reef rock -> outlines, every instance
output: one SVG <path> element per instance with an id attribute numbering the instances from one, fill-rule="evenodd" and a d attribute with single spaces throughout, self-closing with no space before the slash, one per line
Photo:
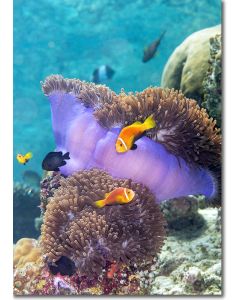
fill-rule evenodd
<path id="1" fill-rule="evenodd" d="M 213 208 L 206 208 L 198 211 L 204 220 L 204 226 L 200 228 L 196 225 L 191 226 L 187 228 L 186 227 L 181 230 L 170 230 L 169 235 L 162 250 L 155 263 L 148 272 L 142 272 L 141 277 L 141 285 L 150 287 L 149 294 L 154 295 L 221 295 L 222 282 L 221 260 L 221 227 L 220 223 L 221 215 L 221 209 Z"/>
<path id="2" fill-rule="evenodd" d="M 181 230 L 186 227 L 191 226 L 196 226 L 200 228 L 204 225 L 204 220 L 198 211 L 198 208 L 203 205 L 206 205 L 206 200 L 204 196 L 197 196 L 199 197 L 191 196 L 186 197 L 176 198 L 169 200 L 164 201 L 160 203 L 160 208 L 167 222 L 169 229 Z"/>
<path id="3" fill-rule="evenodd" d="M 210 39 L 215 37 L 217 35 L 221 34 L 221 27 L 222 26 L 218 25 L 213 27 L 204 29 L 199 31 L 195 32 L 185 39 L 174 51 L 170 57 L 164 69 L 161 81 L 161 86 L 171 88 L 180 89 L 187 97 L 197 99 L 201 105 L 204 93 L 203 88 L 203 81 L 209 69 L 210 49 Z"/>
<path id="4" fill-rule="evenodd" d="M 49 295 L 53 296 L 60 295 L 142 295 L 146 294 L 146 289 L 140 286 L 140 277 L 138 273 L 138 269 L 136 265 L 130 268 L 123 264 L 113 271 L 112 265 L 108 264 L 99 277 L 95 279 L 91 279 L 85 276 L 81 276 L 77 271 L 74 275 L 55 273 L 50 272 L 40 248 L 37 240 L 27 238 L 23 238 L 15 244 L 13 256 L 14 260 L 13 268 L 14 274 L 14 278 L 13 282 L 14 290 L 14 295 L 32 295 L 36 296 L 43 295 Z"/>
<path id="5" fill-rule="evenodd" d="M 217 120 L 218 127 L 221 125 L 221 113 L 222 107 L 221 103 L 222 97 L 222 79 L 221 81 L 222 75 L 222 66 L 221 43 L 221 35 L 217 34 L 216 36 L 210 39 L 210 51 L 209 68 L 203 82 L 203 101 L 202 106 L 206 108 L 211 116 Z"/>

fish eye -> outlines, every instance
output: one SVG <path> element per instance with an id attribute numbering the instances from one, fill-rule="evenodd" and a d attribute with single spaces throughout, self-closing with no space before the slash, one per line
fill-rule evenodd
<path id="1" fill-rule="evenodd" d="M 121 148 L 123 146 L 121 142 L 120 144 Z"/>

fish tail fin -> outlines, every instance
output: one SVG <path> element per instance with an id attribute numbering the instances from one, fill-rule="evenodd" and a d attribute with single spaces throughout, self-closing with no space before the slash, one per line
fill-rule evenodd
<path id="1" fill-rule="evenodd" d="M 105 206 L 105 199 L 101 200 L 99 200 L 94 202 L 94 203 L 96 207 L 101 208 Z"/>
<path id="2" fill-rule="evenodd" d="M 66 152 L 63 156 L 64 159 L 70 159 L 69 152 Z"/>
<path id="3" fill-rule="evenodd" d="M 156 127 L 156 125 L 155 121 L 153 117 L 153 115 L 150 115 L 145 121 L 144 123 L 146 130 L 151 129 L 155 127 Z"/>
<path id="4" fill-rule="evenodd" d="M 164 29 L 160 35 L 159 40 L 161 40 L 165 34 L 167 30 L 165 28 L 165 31 Z"/>
<path id="5" fill-rule="evenodd" d="M 25 155 L 25 159 L 28 159 L 28 161 L 31 157 L 32 159 L 32 155 L 33 156 L 31 152 L 29 152 Z"/>

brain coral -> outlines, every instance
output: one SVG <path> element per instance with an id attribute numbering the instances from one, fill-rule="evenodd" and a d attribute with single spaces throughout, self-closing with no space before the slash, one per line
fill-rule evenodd
<path id="1" fill-rule="evenodd" d="M 117 95 L 105 86 L 97 85 L 74 79 L 65 79 L 59 75 L 54 75 L 47 78 L 41 87 L 50 100 L 52 115 L 52 123 L 56 144 L 56 150 L 65 152 L 69 151 L 71 159 L 60 170 L 63 175 L 70 175 L 74 172 L 95 167 L 105 170 L 115 177 L 120 178 L 130 178 L 147 186 L 155 195 L 157 201 L 193 194 L 203 194 L 207 197 L 212 197 L 216 194 L 217 186 L 216 181 L 210 170 L 220 164 L 221 146 L 221 136 L 219 130 L 215 127 L 216 122 L 208 116 L 205 109 L 200 109 L 195 100 L 185 98 L 181 92 L 167 89 L 155 88 L 149 88 L 140 93 L 132 94 L 121 93 Z M 137 149 L 123 154 L 116 153 L 115 142 L 122 127 L 137 120 L 143 121 L 149 114 L 153 114 L 158 126 L 147 135 L 137 141 Z"/>
<path id="2" fill-rule="evenodd" d="M 206 28 L 199 31 L 193 33 L 184 40 L 174 51 L 170 57 L 164 68 L 161 81 L 161 86 L 164 87 L 179 89 L 188 97 L 192 97 L 198 100 L 200 104 L 203 99 L 203 81 L 208 71 L 209 66 L 210 52 L 210 39 L 218 34 L 221 34 L 221 25 L 217 25 L 217 26 Z"/>
<path id="3" fill-rule="evenodd" d="M 90 276 L 94 274 L 99 274 L 107 262 L 123 262 L 127 264 L 131 264 L 138 262 L 149 261 L 161 248 L 165 234 L 164 226 L 165 222 L 158 206 L 154 200 L 154 196 L 147 188 L 142 185 L 129 180 L 114 179 L 106 173 L 96 169 L 75 173 L 67 178 L 61 180 L 61 185 L 54 193 L 53 197 L 47 206 L 42 227 L 41 246 L 48 263 L 55 263 L 60 257 L 65 256 L 71 259 L 82 274 Z M 136 194 L 133 201 L 124 205 L 106 206 L 100 209 L 94 207 L 93 202 L 104 197 L 105 193 L 109 192 L 119 186 L 126 187 L 134 190 Z"/>

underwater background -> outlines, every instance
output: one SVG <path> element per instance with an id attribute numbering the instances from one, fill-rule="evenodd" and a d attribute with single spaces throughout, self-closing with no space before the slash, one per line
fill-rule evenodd
<path id="1" fill-rule="evenodd" d="M 151 85 L 159 85 L 163 68 L 174 49 L 188 36 L 195 31 L 221 23 L 221 0 L 203 0 L 199 1 L 187 0 L 141 0 L 127 1 L 97 0 L 93 1 L 83 0 L 46 0 L 32 1 L 14 0 L 14 152 L 14 181 L 24 182 L 23 175 L 24 171 L 29 170 L 35 171 L 42 176 L 41 163 L 46 153 L 53 150 L 55 146 L 51 126 L 51 118 L 49 105 L 41 90 L 40 82 L 48 75 L 59 73 L 68 78 L 77 78 L 89 81 L 94 70 L 105 63 L 115 71 L 113 79 L 103 82 L 117 93 L 123 88 L 127 91 L 140 91 Z M 167 30 L 158 48 L 158 55 L 146 63 L 142 62 L 144 48 L 159 37 L 163 30 Z M 29 150 L 33 153 L 33 157 L 27 165 L 20 165 L 15 158 L 17 153 L 26 154 Z"/>

